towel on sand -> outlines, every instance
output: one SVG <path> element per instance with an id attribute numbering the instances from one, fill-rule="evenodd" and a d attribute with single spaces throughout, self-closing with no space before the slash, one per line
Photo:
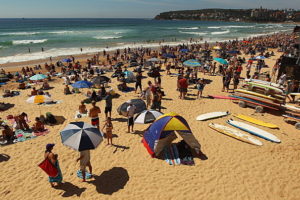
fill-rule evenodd
<path id="1" fill-rule="evenodd" d="M 84 114 L 82 114 L 78 111 L 76 111 L 75 116 L 74 118 L 76 119 L 85 118 L 83 117 L 88 117 L 88 113 Z"/>

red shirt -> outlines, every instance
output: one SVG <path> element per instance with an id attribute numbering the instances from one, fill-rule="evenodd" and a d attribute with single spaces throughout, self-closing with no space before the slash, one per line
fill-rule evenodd
<path id="1" fill-rule="evenodd" d="M 181 78 L 183 79 L 180 79 L 178 83 L 179 83 L 180 88 L 188 88 L 188 86 L 187 79 L 185 78 Z"/>

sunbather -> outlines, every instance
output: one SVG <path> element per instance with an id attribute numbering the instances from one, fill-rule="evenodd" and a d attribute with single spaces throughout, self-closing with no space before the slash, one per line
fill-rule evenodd
<path id="1" fill-rule="evenodd" d="M 32 128 L 33 132 L 41 132 L 45 131 L 45 129 L 44 125 L 40 120 L 40 118 L 36 117 L 35 120 L 36 121 Z"/>
<path id="2" fill-rule="evenodd" d="M 87 112 L 86 106 L 85 106 L 83 101 L 82 101 L 80 106 L 79 107 L 79 113 L 82 114 L 86 114 Z"/>

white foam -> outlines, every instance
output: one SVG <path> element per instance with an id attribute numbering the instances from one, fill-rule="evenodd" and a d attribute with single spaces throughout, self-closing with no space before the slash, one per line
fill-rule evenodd
<path id="1" fill-rule="evenodd" d="M 205 35 L 208 33 L 200 32 L 190 32 L 178 31 L 181 33 L 186 34 L 199 35 Z"/>
<path id="2" fill-rule="evenodd" d="M 30 44 L 43 43 L 47 41 L 47 39 L 41 39 L 39 40 L 14 40 L 12 41 L 13 45 L 28 44 Z"/>
<path id="3" fill-rule="evenodd" d="M 196 30 L 200 28 L 198 27 L 181 27 L 183 28 L 179 28 L 177 29 L 190 30 Z"/>
<path id="4" fill-rule="evenodd" d="M 66 34 L 75 33 L 75 31 L 51 31 L 53 32 L 49 32 L 47 33 L 54 34 Z"/>
<path id="5" fill-rule="evenodd" d="M 224 26 L 221 28 L 252 28 L 256 26 L 241 26 L 235 25 L 232 25 L 228 26 Z"/>
<path id="6" fill-rule="evenodd" d="M 213 27 L 207 27 L 210 29 L 218 29 L 222 27 L 211 26 Z"/>
<path id="7" fill-rule="evenodd" d="M 26 35 L 33 35 L 41 33 L 39 32 L 10 32 L 8 33 L 4 33 L 0 34 L 0 35 L 11 36 Z"/>
<path id="8" fill-rule="evenodd" d="M 230 33 L 230 30 L 226 30 L 226 31 L 215 32 L 211 32 L 212 35 L 217 35 Z"/>
<path id="9" fill-rule="evenodd" d="M 122 38 L 122 36 L 96 36 L 92 38 L 105 40 L 111 39 L 115 39 Z"/>

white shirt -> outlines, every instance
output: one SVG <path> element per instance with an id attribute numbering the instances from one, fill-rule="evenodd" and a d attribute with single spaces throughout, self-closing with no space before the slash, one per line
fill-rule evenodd
<path id="1" fill-rule="evenodd" d="M 129 105 L 127 108 L 128 116 L 126 117 L 130 118 L 133 117 L 136 109 L 136 106 L 134 105 Z"/>

